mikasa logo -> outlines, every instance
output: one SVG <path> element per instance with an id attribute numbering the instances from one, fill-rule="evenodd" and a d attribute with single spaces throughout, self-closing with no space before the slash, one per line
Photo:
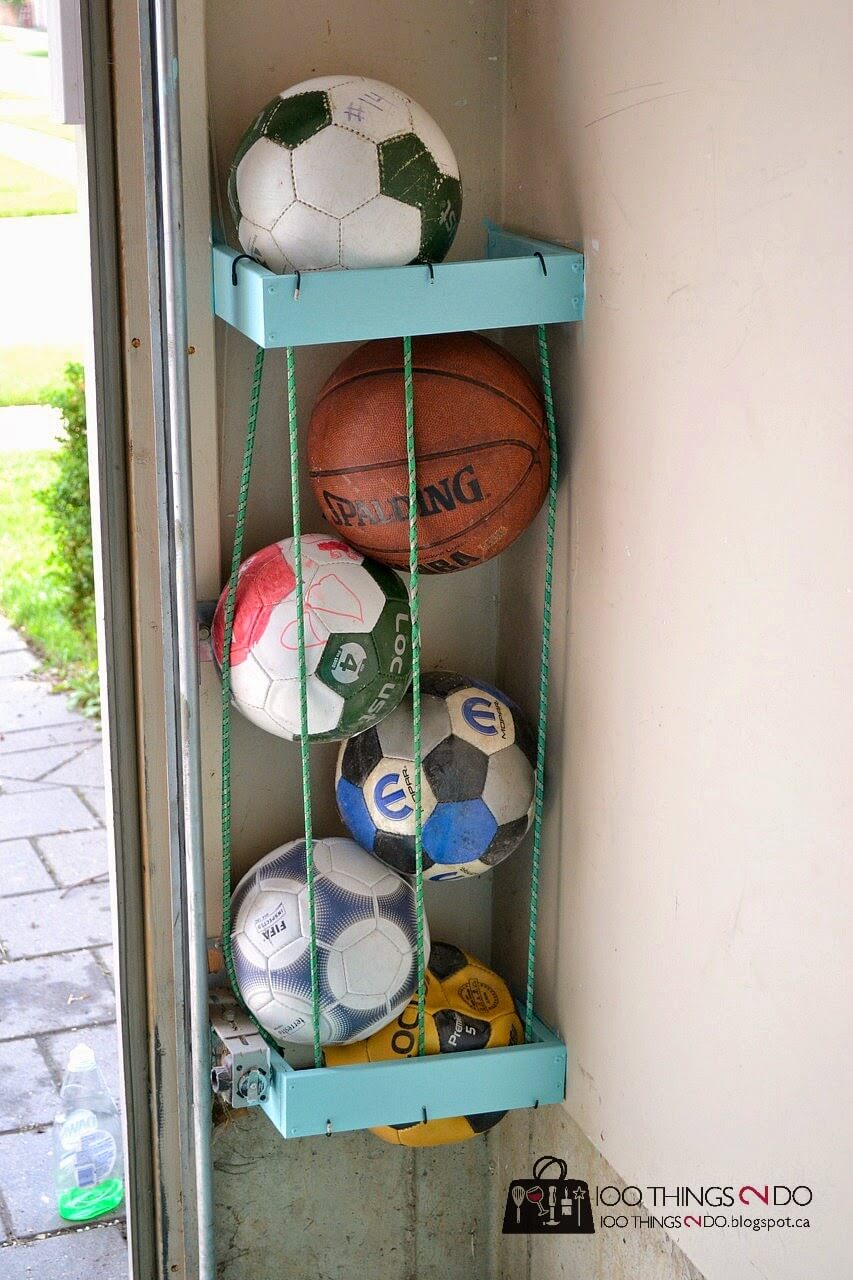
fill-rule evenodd
<path id="1" fill-rule="evenodd" d="M 342 527 L 384 524 L 408 520 L 408 496 L 403 494 L 392 495 L 386 498 L 354 501 L 324 490 L 323 495 L 332 523 Z M 468 464 L 454 474 L 435 483 L 423 485 L 417 492 L 418 514 L 423 518 L 456 510 L 458 506 L 482 502 L 485 496 L 472 464 Z"/>

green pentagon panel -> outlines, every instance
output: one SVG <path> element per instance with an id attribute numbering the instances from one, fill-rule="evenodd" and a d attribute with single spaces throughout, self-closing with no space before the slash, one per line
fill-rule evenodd
<path id="1" fill-rule="evenodd" d="M 421 246 L 417 261 L 437 261 L 444 258 L 455 235 L 461 213 L 462 193 L 460 180 L 442 174 L 430 152 L 415 134 L 409 133 L 379 144 L 380 186 L 381 193 L 419 208 L 422 216 Z"/>
<path id="2" fill-rule="evenodd" d="M 422 226 L 420 251 L 418 261 L 423 262 L 436 262 L 444 259 L 455 236 L 461 214 L 462 204 L 462 189 L 459 180 L 450 176 L 442 176 L 433 201 L 422 209 Z"/>
<path id="3" fill-rule="evenodd" d="M 433 157 L 420 139 L 414 133 L 407 133 L 379 144 L 380 186 L 381 193 L 420 208 L 429 201 L 441 175 Z"/>
<path id="4" fill-rule="evenodd" d="M 332 122 L 332 113 L 326 92 L 314 90 L 292 96 L 285 99 L 275 99 L 268 109 L 269 114 L 262 131 L 267 138 L 292 150 Z"/>
<path id="5" fill-rule="evenodd" d="M 372 686 L 380 670 L 372 635 L 368 633 L 354 634 L 332 634 L 327 641 L 316 673 L 325 685 L 349 701 L 362 689 Z"/>
<path id="6" fill-rule="evenodd" d="M 407 593 L 404 599 L 388 599 L 372 632 L 378 656 L 380 669 L 403 677 L 407 688 L 411 675 L 411 617 Z"/>
<path id="7" fill-rule="evenodd" d="M 347 695 L 339 724 L 333 736 L 339 739 L 361 733 L 379 722 L 399 704 L 410 682 L 411 672 L 408 667 L 402 675 L 381 673 L 366 687 L 359 687 L 355 693 Z"/>
<path id="8" fill-rule="evenodd" d="M 263 125 L 272 104 L 268 104 L 259 114 L 244 134 L 232 159 L 228 175 L 227 194 L 229 204 L 235 223 L 239 225 L 241 214 L 238 201 L 236 177 L 237 169 L 241 161 L 255 141 L 262 135 Z"/>
<path id="9" fill-rule="evenodd" d="M 386 591 L 402 591 L 402 598 L 388 599 L 371 635 L 332 636 L 327 643 L 318 671 L 322 681 L 343 695 L 346 700 L 336 735 L 340 737 L 362 732 L 385 717 L 399 704 L 411 682 L 411 622 L 405 585 L 391 569 L 371 563 L 370 568 Z M 323 670 L 328 660 L 330 665 L 336 661 L 333 655 L 338 642 L 370 646 L 375 657 L 370 682 L 366 683 L 368 669 L 365 664 L 362 676 L 348 687 L 337 682 L 333 671 L 328 677 Z M 337 660 L 337 675 L 349 675 L 349 658 L 359 656 L 350 650 Z"/>

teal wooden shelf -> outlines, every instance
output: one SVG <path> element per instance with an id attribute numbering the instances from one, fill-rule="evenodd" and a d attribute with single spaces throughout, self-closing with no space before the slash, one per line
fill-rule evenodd
<path id="1" fill-rule="evenodd" d="M 487 222 L 486 255 L 482 260 L 417 266 L 277 275 L 224 245 L 213 245 L 213 302 L 215 314 L 263 348 L 279 348 L 429 334 L 580 322 L 584 311 L 584 259 L 576 250 L 508 232 Z M 537 1018 L 532 1042 L 501 1048 L 323 1068 L 294 1068 L 276 1051 L 267 1048 L 247 1018 L 234 1010 L 214 1021 L 217 1043 L 228 1051 L 213 1074 L 221 1076 L 216 1090 L 229 1093 L 234 1106 L 261 1106 L 283 1137 L 290 1138 L 541 1106 L 564 1100 L 568 1049 L 559 1037 Z"/>
<path id="2" fill-rule="evenodd" d="M 213 245 L 213 297 L 215 314 L 264 348 L 272 348 L 453 332 L 581 321 L 584 308 L 584 259 L 576 250 L 507 232 L 487 223 L 486 257 L 482 260 L 413 266 L 277 275 L 224 245 Z"/>
<path id="3" fill-rule="evenodd" d="M 270 1052 L 270 1085 L 260 1105 L 284 1138 L 302 1137 L 443 1118 L 534 1107 L 564 1100 L 567 1070 L 567 1046 L 544 1024 L 536 1019 L 534 1042 L 504 1048 L 443 1054 L 334 1067 L 294 1069 L 277 1053 Z"/>

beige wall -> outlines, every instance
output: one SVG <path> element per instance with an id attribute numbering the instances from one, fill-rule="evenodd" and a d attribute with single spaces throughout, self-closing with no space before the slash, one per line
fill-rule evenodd
<path id="1" fill-rule="evenodd" d="M 285 83 L 343 66 L 401 84 L 441 120 L 460 155 L 467 200 L 456 256 L 478 252 L 480 217 L 504 211 L 506 223 L 545 237 L 584 241 L 590 296 L 583 330 L 552 335 L 564 439 L 555 620 L 555 663 L 539 1001 L 569 1040 L 572 1064 L 568 1109 L 613 1167 L 630 1183 L 803 1181 L 815 1188 L 811 1233 L 680 1235 L 680 1244 L 710 1280 L 840 1278 L 847 1248 L 842 1187 L 848 1015 L 840 984 L 847 864 L 841 813 L 850 746 L 840 700 L 850 632 L 841 562 L 847 533 L 840 252 L 844 198 L 839 174 L 845 34 L 841 5 L 751 1 L 716 5 L 539 0 L 509 5 L 505 167 L 501 169 L 504 39 L 501 6 L 478 3 L 264 4 L 208 4 L 207 67 L 217 191 L 239 133 L 261 103 Z M 487 672 L 495 661 L 492 621 L 500 588 L 499 679 L 531 707 L 539 600 L 534 533 L 496 565 L 427 587 L 427 635 L 434 660 Z M 237 867 L 297 831 L 297 758 L 235 717 Z M 270 358 L 246 550 L 281 534 L 287 523 L 281 361 Z M 220 332 L 217 358 L 223 547 L 229 546 L 251 355 L 244 339 Z M 519 856 L 496 872 L 496 956 L 519 968 L 524 939 L 517 923 L 526 869 Z M 325 350 L 300 362 L 303 405 L 341 352 Z M 563 1142 L 564 1125 L 544 1114 L 535 1141 Z M 215 796 L 215 689 L 205 723 Z M 216 537 L 205 542 L 204 583 L 215 581 Z M 331 773 L 333 750 L 318 751 L 318 795 Z M 276 1177 L 299 1164 L 299 1152 L 279 1150 Z M 471 922 L 483 917 L 483 900 L 457 898 Z M 571 1240 L 548 1265 L 571 1266 Z M 211 845 L 211 903 L 216 902 L 215 847 Z M 520 662 L 526 625 L 531 661 Z M 480 631 L 461 622 L 476 610 Z"/>
<path id="2" fill-rule="evenodd" d="M 811 1231 L 676 1233 L 691 1259 L 713 1280 L 842 1278 L 850 1251 L 842 1171 L 849 1171 L 850 1013 L 842 975 L 849 962 L 850 851 L 844 805 L 851 756 L 849 694 L 849 440 L 843 379 L 845 320 L 844 66 L 850 52 L 845 7 L 829 0 L 700 4 L 679 0 L 528 0 L 509 5 L 505 213 L 507 222 L 547 238 L 582 239 L 588 258 L 588 313 L 579 338 L 565 333 L 554 341 L 565 440 L 558 572 L 557 643 L 540 1003 L 566 1033 L 573 1062 L 568 1108 L 615 1168 L 631 1183 L 804 1182 L 815 1188 Z M 516 663 L 519 592 L 537 600 L 526 556 L 502 559 L 502 596 L 514 613 L 498 674 Z M 509 866 L 498 878 L 498 912 L 512 903 L 520 868 Z"/>

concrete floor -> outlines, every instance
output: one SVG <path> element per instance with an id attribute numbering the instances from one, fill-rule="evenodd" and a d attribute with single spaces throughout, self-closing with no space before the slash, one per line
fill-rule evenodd
<path id="1" fill-rule="evenodd" d="M 0 618 L 0 1275 L 9 1280 L 32 1276 L 61 1276 L 66 1280 L 125 1280 L 127 1269 L 121 1214 L 82 1231 L 59 1219 L 54 1206 L 51 1152 L 51 1126 L 68 1053 L 80 1040 L 92 1046 L 114 1096 L 118 1090 L 117 1046 L 111 964 L 111 931 L 101 745 L 99 731 L 33 674 L 38 664 L 18 635 Z"/>

